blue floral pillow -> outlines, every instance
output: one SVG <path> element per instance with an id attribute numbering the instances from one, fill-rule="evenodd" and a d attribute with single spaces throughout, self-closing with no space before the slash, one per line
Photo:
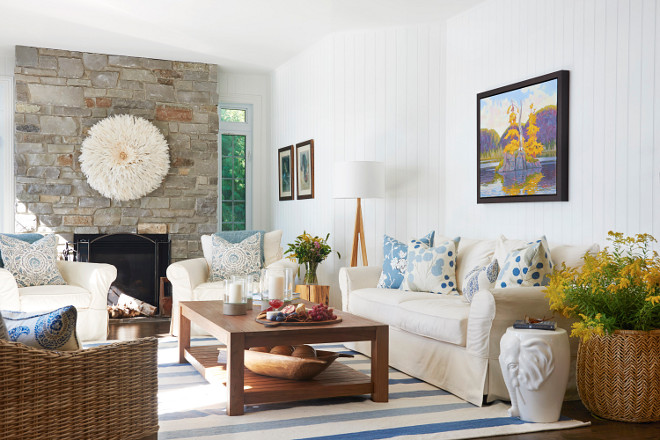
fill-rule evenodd
<path id="1" fill-rule="evenodd" d="M 22 343 L 28 346 L 44 349 L 62 351 L 73 351 L 82 349 L 76 333 L 77 309 L 73 306 L 66 306 L 50 312 L 24 312 L 2 311 L 1 313 L 9 335 L 9 340 Z"/>
<path id="2" fill-rule="evenodd" d="M 540 239 L 529 243 L 523 247 L 512 251 L 507 255 L 502 265 L 495 287 L 501 288 L 521 286 L 547 286 L 549 283 L 549 276 L 553 270 L 553 266 L 546 237 L 544 236 Z"/>
<path id="3" fill-rule="evenodd" d="M 399 289 L 403 281 L 407 264 L 408 244 L 399 241 L 385 234 L 384 239 L 384 257 L 382 274 L 377 285 L 378 288 L 384 288 Z M 435 231 L 432 231 L 424 237 L 418 240 L 431 248 L 433 245 Z"/>
<path id="4" fill-rule="evenodd" d="M 435 247 L 429 247 L 420 241 L 413 241 L 408 248 L 407 265 L 403 283 L 401 288 L 405 290 L 429 292 L 443 294 L 458 294 L 455 272 L 456 268 L 457 250 L 460 237 L 447 241 Z"/>
<path id="5" fill-rule="evenodd" d="M 498 276 L 499 270 L 498 260 L 494 259 L 488 266 L 476 266 L 466 275 L 462 291 L 464 298 L 467 302 L 471 302 L 473 297 L 479 290 L 492 288 L 494 286 Z"/>
<path id="6" fill-rule="evenodd" d="M 212 237 L 212 263 L 210 273 L 210 282 L 219 281 L 230 278 L 233 275 L 246 275 L 259 272 L 261 268 L 261 233 L 257 232 L 238 243 L 231 243 L 221 237 L 214 235 Z"/>
<path id="7" fill-rule="evenodd" d="M 33 243 L 29 243 L 0 233 L 0 248 L 5 268 L 11 272 L 15 279 L 18 287 L 26 287 L 44 285 L 61 285 L 66 284 L 60 273 L 56 263 L 57 257 L 57 237 L 53 235 L 47 235 Z"/>

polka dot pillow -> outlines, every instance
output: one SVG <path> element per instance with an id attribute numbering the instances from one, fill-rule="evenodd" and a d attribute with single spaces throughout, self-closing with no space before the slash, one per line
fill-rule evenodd
<path id="1" fill-rule="evenodd" d="M 523 247 L 514 250 L 509 253 L 502 264 L 500 272 L 494 287 L 501 288 L 523 286 L 545 286 L 549 284 L 549 276 L 552 272 L 553 264 L 551 258 L 547 241 L 544 235 L 541 239 L 529 243 Z"/>
<path id="2" fill-rule="evenodd" d="M 414 240 L 408 247 L 407 264 L 402 290 L 423 291 L 441 294 L 458 294 L 455 271 L 456 267 L 457 249 L 460 237 L 442 243 L 435 247 L 429 247 L 423 243 Z"/>

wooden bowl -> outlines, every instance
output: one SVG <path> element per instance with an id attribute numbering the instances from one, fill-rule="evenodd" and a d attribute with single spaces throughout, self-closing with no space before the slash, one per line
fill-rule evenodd
<path id="1" fill-rule="evenodd" d="M 352 357 L 352 355 L 321 350 L 316 350 L 317 358 L 301 358 L 247 350 L 245 350 L 244 361 L 245 367 L 254 373 L 262 375 L 285 379 L 302 380 L 310 380 L 322 372 L 339 357 Z"/>

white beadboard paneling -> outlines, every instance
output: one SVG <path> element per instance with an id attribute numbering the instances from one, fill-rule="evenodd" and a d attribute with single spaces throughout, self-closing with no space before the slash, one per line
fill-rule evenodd
<path id="1" fill-rule="evenodd" d="M 404 240 L 444 226 L 444 184 L 443 143 L 445 78 L 444 53 L 445 24 L 428 25 L 342 33 L 331 35 L 275 70 L 272 75 L 273 104 L 272 150 L 313 138 L 315 142 L 315 199 L 279 202 L 276 190 L 272 197 L 273 226 L 284 229 L 283 243 L 288 243 L 304 230 L 317 235 L 331 234 L 331 246 L 342 254 L 341 261 L 331 256 L 319 269 L 320 281 L 331 285 L 331 304 L 340 306 L 337 271 L 350 262 L 356 200 L 332 200 L 332 163 L 347 160 L 377 160 L 386 162 L 387 196 L 381 200 L 367 199 L 362 202 L 368 255 L 370 265 L 382 265 L 382 241 L 384 233 Z M 276 163 L 274 159 L 270 169 L 276 176 Z"/>
<path id="2" fill-rule="evenodd" d="M 492 238 L 502 233 L 510 237 L 531 238 L 544 233 L 553 242 L 579 243 L 598 242 L 605 244 L 607 230 L 617 230 L 629 234 L 645 232 L 660 236 L 660 150 L 657 139 L 660 128 L 660 80 L 659 6 L 654 0 L 565 0 L 550 2 L 539 0 L 491 0 L 448 20 L 446 42 L 447 51 L 446 112 L 446 231 L 451 234 Z M 570 70 L 569 202 L 476 205 L 476 138 L 475 97 L 477 93 L 560 69 Z M 516 44 L 511 44 L 511 36 L 517 36 Z"/>

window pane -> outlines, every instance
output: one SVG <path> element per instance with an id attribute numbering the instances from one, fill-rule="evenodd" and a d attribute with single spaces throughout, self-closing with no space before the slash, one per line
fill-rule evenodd
<path id="1" fill-rule="evenodd" d="M 222 182 L 222 200 L 225 201 L 231 200 L 233 196 L 232 180 L 228 179 L 223 179 Z"/>
<path id="2" fill-rule="evenodd" d="M 234 189 L 233 200 L 240 201 L 245 201 L 245 194 L 246 184 L 244 180 L 235 180 L 234 185 Z"/>
<path id="3" fill-rule="evenodd" d="M 246 204 L 238 202 L 240 203 L 235 202 L 234 205 L 234 221 L 237 222 L 245 222 L 245 205 Z"/>
<path id="4" fill-rule="evenodd" d="M 222 178 L 226 179 L 230 177 L 230 179 L 234 177 L 234 162 L 232 158 L 230 157 L 223 157 L 222 160 Z"/>
<path id="5" fill-rule="evenodd" d="M 233 215 L 232 204 L 223 202 L 222 205 L 222 222 L 232 222 L 233 220 Z"/>
<path id="6" fill-rule="evenodd" d="M 246 110 L 236 109 L 225 108 L 221 108 L 221 121 L 226 122 L 246 122 Z"/>
<path id="7" fill-rule="evenodd" d="M 246 136 L 243 136 L 237 135 L 232 137 L 236 138 L 234 140 L 234 150 L 233 154 L 237 157 L 244 158 L 245 154 Z"/>
<path id="8" fill-rule="evenodd" d="M 232 154 L 233 146 L 233 136 L 226 135 L 222 135 L 222 156 L 229 156 Z"/>

